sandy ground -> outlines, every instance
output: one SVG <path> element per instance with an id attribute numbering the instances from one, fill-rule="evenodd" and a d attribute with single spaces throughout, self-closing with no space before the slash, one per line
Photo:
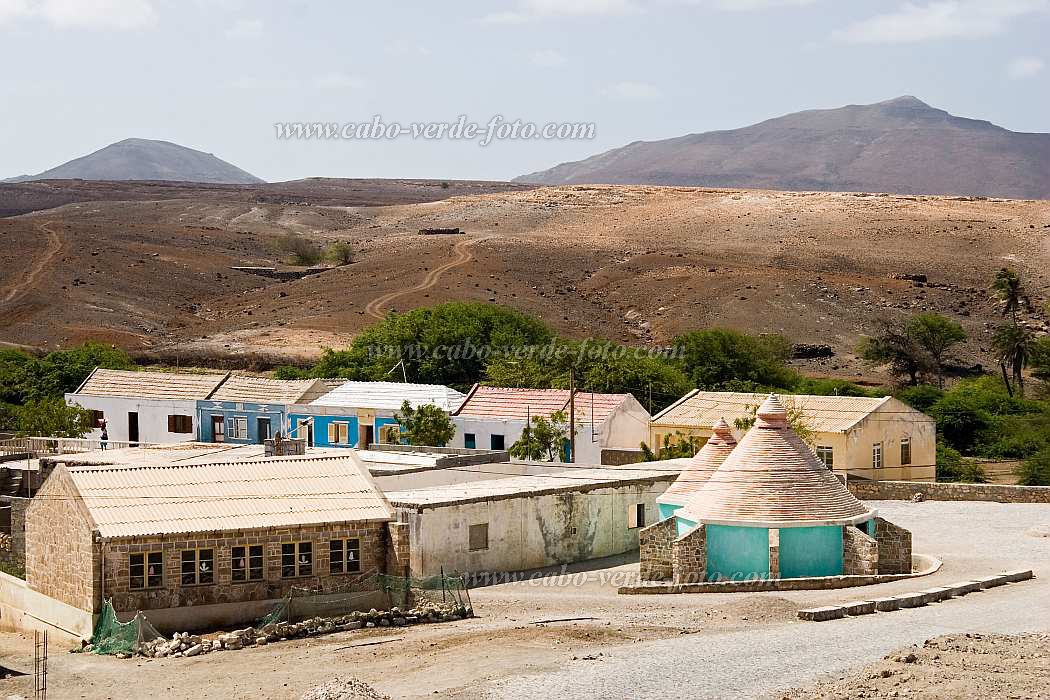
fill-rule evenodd
<path id="1" fill-rule="evenodd" d="M 810 689 L 821 682 L 867 682 L 868 667 L 897 650 L 943 635 L 1049 633 L 1050 624 L 1050 506 L 928 502 L 924 503 L 885 502 L 876 504 L 888 518 L 914 530 L 916 551 L 942 557 L 944 568 L 929 577 L 856 590 L 667 596 L 619 596 L 614 582 L 638 569 L 636 563 L 605 560 L 526 584 L 509 584 L 470 591 L 478 618 L 442 625 L 352 632 L 188 659 L 132 660 L 53 652 L 50 665 L 50 697 L 90 699 L 162 696 L 168 698 L 293 699 L 330 678 L 354 676 L 393 698 L 609 697 L 614 698 L 778 698 L 793 688 Z M 1037 580 L 989 590 L 924 608 L 824 623 L 800 623 L 795 615 L 800 608 L 912 591 L 1020 567 L 1034 568 Z M 0 665 L 27 672 L 32 670 L 32 642 L 15 634 L 0 635 Z M 967 662 L 960 660 L 952 665 L 962 687 L 982 688 L 987 671 L 975 668 L 967 677 Z M 31 692 L 29 677 L 0 681 L 0 694 Z M 1020 674 L 1005 687 L 1027 687 L 1022 665 L 1003 663 L 1002 674 Z M 925 697 L 956 698 L 954 690 L 930 683 Z"/>

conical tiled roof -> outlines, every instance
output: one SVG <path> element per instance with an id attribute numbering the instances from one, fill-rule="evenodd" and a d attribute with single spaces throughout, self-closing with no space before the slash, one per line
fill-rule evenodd
<path id="1" fill-rule="evenodd" d="M 657 499 L 657 503 L 679 506 L 684 505 L 690 495 L 698 491 L 709 478 L 726 459 L 736 446 L 737 442 L 728 423 L 723 418 L 713 425 L 713 433 L 705 444 L 688 463 L 679 476 L 662 496 Z"/>
<path id="2" fill-rule="evenodd" d="M 864 521 L 875 515 L 875 511 L 856 499 L 789 426 L 786 408 L 776 396 L 770 395 L 757 411 L 755 424 L 729 456 L 698 491 L 689 498 L 677 515 L 696 522 L 719 524 L 782 527 L 846 524 Z"/>

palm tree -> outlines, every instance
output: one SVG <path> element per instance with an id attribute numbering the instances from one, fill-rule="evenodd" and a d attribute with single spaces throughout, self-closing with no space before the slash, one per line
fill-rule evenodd
<path id="1" fill-rule="evenodd" d="M 1011 323 L 1000 327 L 993 336 L 992 343 L 995 350 L 997 360 L 1000 364 L 1009 394 L 1013 394 L 1007 372 L 1007 366 L 1010 367 L 1013 380 L 1018 388 L 1020 396 L 1024 397 L 1024 384 L 1023 371 L 1031 359 L 1033 354 L 1035 338 L 1032 332 L 1027 328 L 1015 323 Z"/>
<path id="2" fill-rule="evenodd" d="M 1013 269 L 1004 267 L 997 272 L 993 289 L 1003 305 L 1003 316 L 1010 314 L 1016 323 L 1016 315 L 1023 302 L 1027 304 L 1027 299 L 1019 276 Z"/>

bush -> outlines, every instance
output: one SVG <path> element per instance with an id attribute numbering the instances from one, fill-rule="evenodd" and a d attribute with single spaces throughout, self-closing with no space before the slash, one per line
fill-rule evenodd
<path id="1" fill-rule="evenodd" d="M 286 261 L 290 264 L 305 266 L 313 266 L 322 261 L 323 251 L 317 243 L 302 236 L 294 234 L 287 234 L 278 238 L 275 242 L 275 248 L 278 254 L 286 255 Z"/>
<path id="2" fill-rule="evenodd" d="M 309 369 L 304 368 L 291 365 L 283 365 L 275 368 L 273 375 L 275 379 L 286 380 L 299 380 L 311 378 L 311 373 Z"/>
<path id="3" fill-rule="evenodd" d="M 682 348 L 681 368 L 697 388 L 708 390 L 728 390 L 732 386 L 739 387 L 741 382 L 759 389 L 793 389 L 800 381 L 799 375 L 786 366 L 786 361 L 792 356 L 792 344 L 780 335 L 767 335 L 753 336 L 729 329 L 715 329 L 686 333 L 675 338 L 674 345 Z"/>
<path id="4" fill-rule="evenodd" d="M 400 426 L 400 434 L 412 445 L 443 447 L 455 436 L 455 427 L 451 417 L 435 404 L 426 404 L 413 408 L 407 400 L 402 403 L 400 411 L 393 416 Z"/>
<path id="5" fill-rule="evenodd" d="M 327 261 L 340 266 L 352 264 L 354 258 L 355 252 L 352 246 L 347 242 L 337 242 L 328 246 L 324 252 L 324 257 Z"/>
<path id="6" fill-rule="evenodd" d="M 113 347 L 96 343 L 88 343 L 75 348 L 52 352 L 42 357 L 35 357 L 20 351 L 0 351 L 0 402 L 21 405 L 28 401 L 63 397 L 67 393 L 75 391 L 96 367 L 111 369 L 132 369 L 134 364 L 126 353 Z"/>
<path id="7" fill-rule="evenodd" d="M 958 451 L 938 440 L 936 454 L 936 478 L 938 482 L 988 483 L 988 478 L 983 469 L 976 460 L 964 458 Z"/>
<path id="8" fill-rule="evenodd" d="M 928 413 L 934 404 L 945 395 L 945 391 L 934 386 L 930 385 L 917 385 L 919 386 L 908 387 L 903 389 L 896 394 L 896 398 L 917 410 Z"/>
<path id="9" fill-rule="evenodd" d="M 1050 486 L 1050 448 L 1044 449 L 1025 460 L 1019 468 L 1017 472 L 1019 479 L 1019 484 L 1027 486 Z"/>
<path id="10" fill-rule="evenodd" d="M 30 401 L 16 409 L 16 420 L 17 430 L 20 436 L 58 437 L 63 438 L 80 438 L 89 432 L 92 426 L 89 412 L 81 407 L 67 405 L 63 399 L 44 399 Z"/>

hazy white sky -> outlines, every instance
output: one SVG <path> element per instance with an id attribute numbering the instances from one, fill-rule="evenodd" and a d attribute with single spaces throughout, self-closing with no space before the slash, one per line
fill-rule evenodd
<path id="1" fill-rule="evenodd" d="M 0 177 L 38 172 L 126 137 L 161 138 L 212 153 L 270 181 L 312 176 L 473 178 L 504 179 L 631 142 L 744 125 L 796 110 L 874 102 L 908 93 L 961 116 L 987 119 L 1017 131 L 1050 131 L 1050 0 L 484 0 L 347 2 L 335 0 L 0 0 Z M 594 141 L 500 141 L 484 147 L 470 141 L 277 141 L 273 124 L 285 121 L 361 122 L 378 115 L 388 122 L 454 121 L 461 115 L 485 123 L 496 114 L 531 122 L 594 122 Z"/>

